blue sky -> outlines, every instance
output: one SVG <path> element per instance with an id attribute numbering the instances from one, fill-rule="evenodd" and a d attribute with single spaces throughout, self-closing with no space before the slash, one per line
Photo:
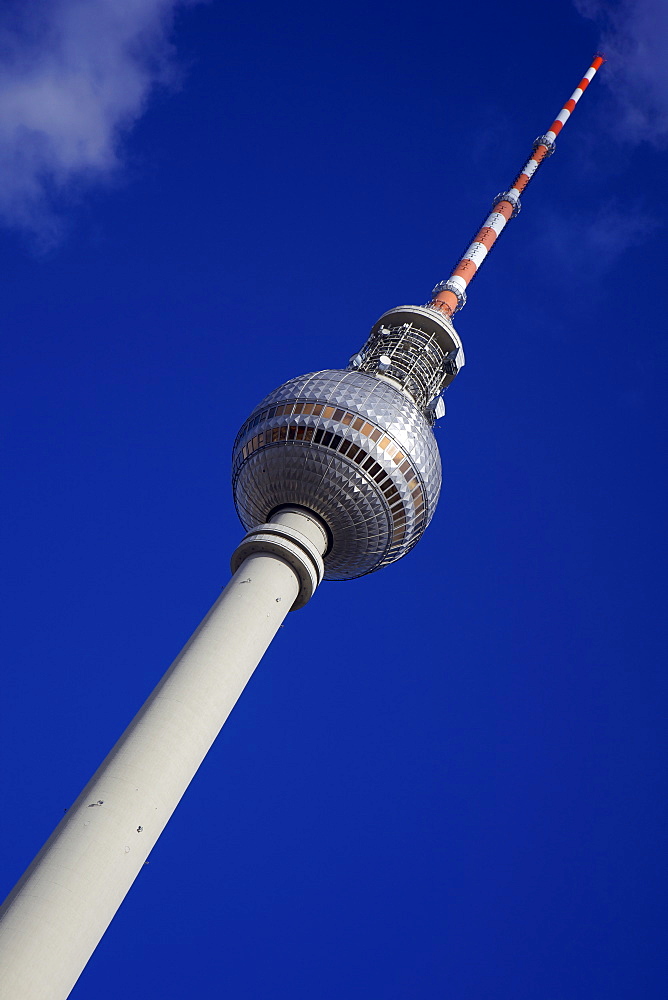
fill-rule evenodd
<path id="1" fill-rule="evenodd" d="M 649 1000 L 665 996 L 665 649 L 665 339 L 666 11 L 658 2 L 622 3 L 399 4 L 197 3 L 41 0 L 28 23 L 18 2 L 0 10 L 0 194 L 2 295 L 2 636 L 5 666 L 0 722 L 4 785 L 0 840 L 0 896 L 9 890 L 226 583 L 229 557 L 242 535 L 230 497 L 229 458 L 237 427 L 260 398 L 293 374 L 346 364 L 380 314 L 393 305 L 424 302 L 472 237 L 497 192 L 506 188 L 602 44 L 610 56 L 560 137 L 457 317 L 468 364 L 448 392 L 448 416 L 437 426 L 445 477 L 439 508 L 422 542 L 404 561 L 357 582 L 323 585 L 307 608 L 289 616 L 74 991 L 73 998 L 223 996 L 235 1000 L 375 998 L 379 1000 Z"/>

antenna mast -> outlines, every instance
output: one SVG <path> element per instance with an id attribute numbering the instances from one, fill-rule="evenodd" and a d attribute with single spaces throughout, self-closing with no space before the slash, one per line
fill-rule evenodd
<path id="1" fill-rule="evenodd" d="M 433 290 L 430 306 L 451 317 L 466 304 L 466 288 L 479 269 L 507 222 L 518 214 L 521 208 L 520 197 L 543 161 L 554 153 L 556 139 L 586 89 L 605 59 L 602 54 L 597 53 L 586 73 L 545 134 L 538 137 L 534 142 L 531 156 L 515 179 L 510 189 L 497 195 L 491 212 L 452 272 L 449 278 L 439 283 Z"/>

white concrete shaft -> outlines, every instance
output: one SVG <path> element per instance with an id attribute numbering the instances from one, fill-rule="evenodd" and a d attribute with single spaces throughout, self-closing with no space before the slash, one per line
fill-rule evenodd
<path id="1" fill-rule="evenodd" d="M 63 1000 L 67 997 L 258 663 L 296 598 L 300 584 L 294 570 L 276 554 L 253 554 L 244 560 L 218 600 L 9 896 L 0 913 L 0 997 L 4 1000 Z M 291 512 L 272 519 L 300 529 L 322 553 L 326 540 L 316 522 Z"/>

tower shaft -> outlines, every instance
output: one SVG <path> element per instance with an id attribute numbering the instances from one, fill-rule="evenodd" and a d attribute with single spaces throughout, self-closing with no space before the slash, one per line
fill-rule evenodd
<path id="1" fill-rule="evenodd" d="M 245 538 L 232 560 L 238 567 L 222 594 L 9 896 L 0 913 L 0 999 L 5 1000 L 63 1000 L 67 997 L 253 672 L 291 607 L 305 603 L 320 579 L 326 536 L 317 519 L 297 511 L 285 511 Z"/>

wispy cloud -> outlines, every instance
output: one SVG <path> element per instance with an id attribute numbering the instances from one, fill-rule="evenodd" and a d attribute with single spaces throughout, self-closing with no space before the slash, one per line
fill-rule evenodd
<path id="1" fill-rule="evenodd" d="M 63 224 L 58 209 L 59 201 L 83 185 L 110 178 L 122 164 L 122 137 L 141 115 L 154 88 L 174 81 L 175 75 L 174 53 L 170 40 L 176 9 L 193 0 L 30 0 L 6 0 L 0 11 L 0 222 L 28 232 L 44 247 L 58 240 Z"/>
<path id="2" fill-rule="evenodd" d="M 668 0 L 574 0 L 575 7 L 581 15 L 596 22 L 601 30 L 601 47 L 610 60 L 601 76 L 614 95 L 618 114 L 615 130 L 617 135 L 627 140 L 636 142 L 645 140 L 657 145 L 665 145 L 668 139 Z"/>
<path id="3" fill-rule="evenodd" d="M 638 205 L 621 204 L 616 200 L 610 200 L 601 205 L 593 215 L 551 211 L 543 216 L 540 234 L 537 238 L 537 258 L 555 268 L 568 279 L 571 284 L 578 285 L 594 283 L 615 264 L 627 249 L 640 245 L 658 229 L 658 223 Z"/>

